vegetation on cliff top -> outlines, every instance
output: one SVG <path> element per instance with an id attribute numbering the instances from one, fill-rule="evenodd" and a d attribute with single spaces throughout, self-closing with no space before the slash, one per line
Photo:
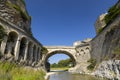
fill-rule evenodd
<path id="1" fill-rule="evenodd" d="M 117 6 L 117 4 L 113 6 L 108 10 L 108 14 L 104 17 L 106 18 L 104 19 L 106 24 L 108 24 L 112 22 L 119 14 L 120 16 L 120 7 Z"/>
<path id="2" fill-rule="evenodd" d="M 102 32 L 105 28 L 106 27 L 107 27 L 108 23 L 109 24 L 114 21 L 117 16 L 120 15 L 120 6 L 119 6 L 116 4 L 110 8 L 109 9 L 106 16 L 105 16 L 104 20 L 106 24 L 106 26 L 104 27 L 101 27 L 98 31 L 98 33 Z"/>
<path id="3" fill-rule="evenodd" d="M 14 63 L 5 62 L 4 60 L 4 62 L 0 62 L 0 80 L 44 80 L 45 73 L 41 70 L 35 70 L 32 68 L 26 68 L 22 66 L 19 66 Z"/>

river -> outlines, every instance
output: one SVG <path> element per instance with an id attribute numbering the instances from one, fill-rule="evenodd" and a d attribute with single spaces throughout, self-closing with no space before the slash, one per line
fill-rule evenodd
<path id="1" fill-rule="evenodd" d="M 48 80 L 105 80 L 107 79 L 102 79 L 91 76 L 85 75 L 76 74 L 72 74 L 68 72 L 55 72 L 55 74 L 51 74 Z"/>

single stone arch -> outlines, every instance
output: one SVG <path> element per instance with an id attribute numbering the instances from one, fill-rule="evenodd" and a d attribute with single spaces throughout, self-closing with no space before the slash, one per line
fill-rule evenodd
<path id="1" fill-rule="evenodd" d="M 64 54 L 68 55 L 71 59 L 73 63 L 73 68 L 76 64 L 76 60 L 72 53 L 68 52 L 69 51 L 59 50 L 55 50 L 57 51 L 53 51 L 49 53 L 48 52 L 44 58 L 44 65 L 47 72 L 48 68 L 47 64 L 46 64 L 49 58 L 50 57 L 56 54 Z"/>

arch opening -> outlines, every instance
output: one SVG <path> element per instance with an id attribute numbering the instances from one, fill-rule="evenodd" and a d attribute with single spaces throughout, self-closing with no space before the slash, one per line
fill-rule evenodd
<path id="1" fill-rule="evenodd" d="M 15 32 L 10 32 L 8 36 L 8 39 L 6 45 L 5 51 L 5 55 L 7 59 L 15 57 L 14 56 L 14 51 L 16 43 L 18 38 L 18 34 Z"/>
<path id="2" fill-rule="evenodd" d="M 37 58 L 36 54 L 37 56 L 37 50 L 36 45 L 34 45 L 33 50 L 33 58 L 32 62 L 35 62 L 36 60 L 36 56 Z"/>
<path id="3" fill-rule="evenodd" d="M 1 43 L 3 39 L 6 34 L 5 29 L 4 27 L 0 25 L 0 45 L 1 47 Z"/>
<path id="4" fill-rule="evenodd" d="M 30 42 L 28 44 L 28 50 L 27 57 L 27 61 L 29 61 L 30 63 L 32 55 L 33 51 L 33 44 L 34 43 Z"/>
<path id="5" fill-rule="evenodd" d="M 76 65 L 76 61 L 73 55 L 70 53 L 66 51 L 55 51 L 47 54 L 45 58 L 44 64 L 45 64 L 45 69 L 46 69 L 46 71 L 48 71 L 48 72 L 51 71 L 51 69 L 53 66 L 52 65 L 54 65 L 54 63 L 51 64 L 51 62 L 49 62 L 49 60 L 53 56 L 57 54 L 62 54 L 68 56 L 66 59 L 61 59 L 61 60 L 59 60 L 59 62 L 57 62 L 57 64 L 58 65 L 56 69 L 59 68 L 60 70 L 63 69 L 63 70 L 66 70 L 68 69 L 75 66 Z M 62 65 L 62 66 L 59 65 L 61 64 L 62 61 L 68 61 L 69 60 L 70 62 L 67 62 L 65 65 Z M 62 57 L 62 56 L 58 56 L 58 57 Z M 67 64 L 67 63 L 69 63 Z M 55 63 L 56 64 L 56 63 Z M 63 67 L 63 68 L 62 67 Z M 60 68 L 61 68 L 61 69 Z"/>
<path id="6" fill-rule="evenodd" d="M 40 52 L 39 54 L 40 50 L 38 47 L 37 52 L 37 63 L 40 59 Z"/>
<path id="7" fill-rule="evenodd" d="M 27 41 L 27 40 L 24 36 L 21 40 L 20 45 L 19 56 L 18 61 L 20 61 L 20 62 L 24 60 L 25 52 L 26 47 L 27 43 L 26 45 Z"/>

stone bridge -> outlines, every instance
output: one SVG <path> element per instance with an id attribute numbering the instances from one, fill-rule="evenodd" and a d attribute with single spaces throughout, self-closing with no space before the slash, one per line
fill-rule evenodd
<path id="1" fill-rule="evenodd" d="M 78 66 L 82 66 L 79 64 L 84 63 L 84 65 L 86 65 L 88 60 L 90 59 L 90 48 L 89 43 L 86 43 L 82 44 L 78 46 L 43 46 L 47 48 L 48 51 L 49 52 L 42 57 L 43 65 L 44 63 L 46 70 L 48 67 L 46 65 L 47 62 L 49 57 L 50 57 L 56 54 L 65 54 L 69 56 L 72 60 L 74 68 L 75 70 L 75 67 L 77 71 Z M 75 71 L 74 69 L 73 71 Z"/>
<path id="2" fill-rule="evenodd" d="M 45 63 L 48 59 L 50 57 L 53 55 L 58 54 L 65 54 L 69 56 L 75 63 L 76 61 L 76 57 L 75 56 L 76 52 L 75 47 L 69 46 L 44 46 L 47 48 L 48 52 L 44 58 L 45 60 L 44 59 Z"/>

